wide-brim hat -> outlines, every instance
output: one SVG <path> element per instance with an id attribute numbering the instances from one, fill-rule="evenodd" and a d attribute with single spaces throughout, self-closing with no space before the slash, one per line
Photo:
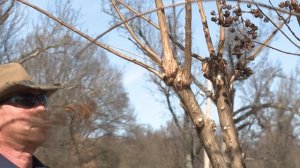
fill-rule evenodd
<path id="1" fill-rule="evenodd" d="M 32 78 L 22 66 L 18 63 L 7 63 L 9 64 L 4 64 L 0 65 L 0 100 L 9 95 L 15 94 L 21 92 L 25 92 L 28 90 L 39 90 L 49 96 L 59 89 L 62 89 L 63 87 L 62 85 L 58 83 L 52 84 L 38 84 L 32 81 Z"/>

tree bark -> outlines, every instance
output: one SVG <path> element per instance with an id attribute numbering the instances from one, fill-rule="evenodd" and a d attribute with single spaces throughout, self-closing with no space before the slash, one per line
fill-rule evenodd
<path id="1" fill-rule="evenodd" d="M 214 130 L 215 132 L 216 127 L 215 123 L 209 117 L 205 116 L 201 110 L 193 93 L 190 87 L 186 87 L 179 90 L 177 90 L 178 95 L 181 100 L 182 104 L 186 110 L 187 110 L 192 121 L 194 125 L 198 135 L 207 153 L 213 167 L 214 168 L 227 168 L 227 166 L 224 160 L 221 152 L 217 142 L 214 135 Z"/>
<path id="2" fill-rule="evenodd" d="M 244 161 L 244 155 L 241 148 L 233 118 L 233 113 L 231 103 L 230 105 L 231 100 L 229 100 L 228 92 L 229 92 L 227 88 L 224 85 L 220 88 L 218 88 L 216 104 L 217 104 L 217 108 L 219 116 L 221 126 L 223 133 L 223 139 L 226 145 L 226 152 L 228 155 L 230 159 L 230 163 L 232 168 L 241 168 L 246 167 Z"/>

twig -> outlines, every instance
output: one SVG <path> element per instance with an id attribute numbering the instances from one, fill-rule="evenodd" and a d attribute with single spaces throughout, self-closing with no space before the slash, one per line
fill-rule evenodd
<path id="1" fill-rule="evenodd" d="M 283 53 L 290 55 L 300 56 L 300 54 L 298 53 L 293 53 L 284 51 L 276 48 L 269 45 L 267 45 L 263 43 L 255 41 L 252 41 L 255 43 L 266 46 L 267 47 L 280 52 Z"/>

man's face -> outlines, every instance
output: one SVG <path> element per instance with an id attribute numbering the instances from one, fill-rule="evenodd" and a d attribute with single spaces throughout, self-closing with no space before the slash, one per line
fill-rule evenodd
<path id="1" fill-rule="evenodd" d="M 0 141 L 4 141 L 17 144 L 17 145 L 21 145 L 25 146 L 29 144 L 38 146 L 45 141 L 46 137 L 46 131 L 49 124 L 47 120 L 46 109 L 45 104 L 38 101 L 31 107 L 27 107 L 23 105 L 18 105 L 18 100 L 13 103 L 5 102 L 0 105 Z M 40 95 L 40 92 L 32 91 L 25 94 L 26 96 L 31 95 L 36 96 Z"/>

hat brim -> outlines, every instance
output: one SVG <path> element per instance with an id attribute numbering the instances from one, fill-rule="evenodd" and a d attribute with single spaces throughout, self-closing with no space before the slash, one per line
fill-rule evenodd
<path id="1" fill-rule="evenodd" d="M 48 96 L 48 94 L 52 94 L 56 91 L 63 88 L 63 86 L 59 84 L 36 84 L 30 85 L 18 84 L 16 85 L 14 85 L 22 90 L 28 90 L 26 89 L 35 90 L 39 90 L 47 94 Z"/>
<path id="2" fill-rule="evenodd" d="M 7 88 L 0 94 L 1 99 L 13 94 L 14 94 L 31 90 L 38 90 L 42 92 L 48 96 L 50 96 L 55 92 L 60 89 L 64 88 L 64 86 L 63 85 L 59 83 L 53 84 L 35 84 L 30 81 L 24 81 L 20 82 L 8 82 L 7 84 Z"/>

